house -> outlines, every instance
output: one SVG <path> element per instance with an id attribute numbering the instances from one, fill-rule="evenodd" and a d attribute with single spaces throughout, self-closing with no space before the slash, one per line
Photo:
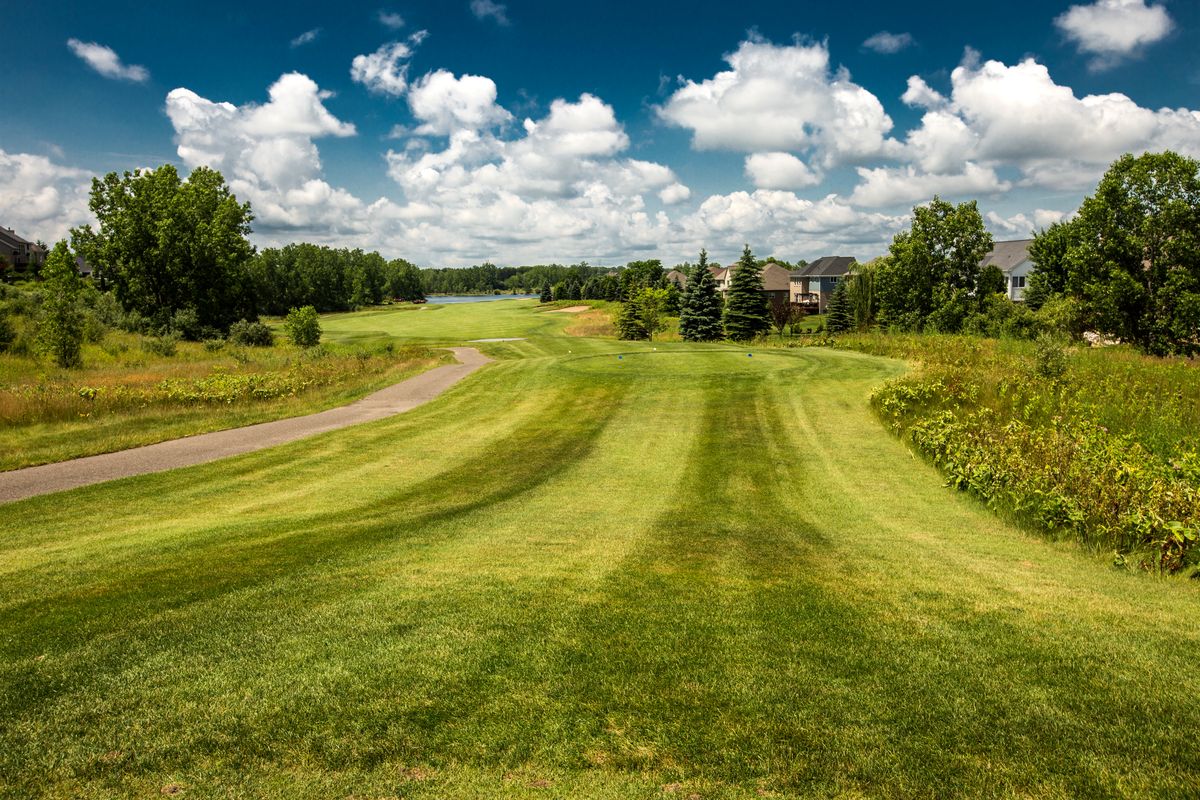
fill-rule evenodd
<path id="1" fill-rule="evenodd" d="M 45 261 L 46 249 L 21 237 L 11 229 L 0 226 L 0 260 L 6 262 L 8 268 L 21 273 L 38 273 Z"/>
<path id="2" fill-rule="evenodd" d="M 827 256 L 818 259 L 804 267 L 790 273 L 790 291 L 792 301 L 813 308 L 819 313 L 825 313 L 829 302 L 838 283 L 846 277 L 857 263 L 855 257 L 839 256 Z"/>
<path id="3" fill-rule="evenodd" d="M 1016 302 L 1023 301 L 1028 276 L 1035 268 L 1029 254 L 1029 248 L 1033 241 L 1032 239 L 995 242 L 993 248 L 980 263 L 981 268 L 997 266 L 1005 276 L 1006 290 L 1009 299 Z"/>
<path id="4" fill-rule="evenodd" d="M 676 269 L 672 269 L 666 273 L 665 278 L 668 284 L 675 283 L 682 289 L 686 288 L 688 281 L 687 275 L 683 272 Z"/>
<path id="5" fill-rule="evenodd" d="M 763 291 L 771 302 L 787 303 L 790 296 L 790 271 L 775 262 L 768 262 L 761 270 Z M 736 265 L 725 268 L 716 268 L 710 267 L 717 285 L 718 291 L 723 295 L 727 293 L 731 287 L 733 275 Z"/>

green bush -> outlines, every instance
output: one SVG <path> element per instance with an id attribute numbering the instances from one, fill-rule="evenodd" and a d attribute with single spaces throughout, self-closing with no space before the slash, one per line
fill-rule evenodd
<path id="1" fill-rule="evenodd" d="M 882 355 L 920 360 L 921 368 L 878 389 L 871 400 L 881 419 L 941 469 L 952 486 L 977 496 L 993 508 L 1043 532 L 1072 537 L 1092 549 L 1115 553 L 1117 563 L 1163 572 L 1193 572 L 1200 563 L 1200 437 L 1200 371 L 1186 361 L 1147 358 L 1122 347 L 1080 351 L 1068 358 L 1060 342 L 1046 336 L 1034 343 L 947 336 L 850 336 L 837 345 Z"/>
<path id="2" fill-rule="evenodd" d="M 0 352 L 7 352 L 11 347 L 17 338 L 17 332 L 6 312 L 0 309 Z"/>
<path id="3" fill-rule="evenodd" d="M 1064 348 L 1059 342 L 1047 336 L 1039 339 L 1036 345 L 1035 357 L 1036 361 L 1036 371 L 1041 377 L 1053 380 L 1061 378 L 1067 372 L 1067 360 Z"/>
<path id="4" fill-rule="evenodd" d="M 268 347 L 274 344 L 274 335 L 270 328 L 261 322 L 251 322 L 244 319 L 231 324 L 228 335 L 228 340 L 234 344 L 242 346 Z"/>
<path id="5" fill-rule="evenodd" d="M 183 339 L 189 341 L 199 341 L 202 337 L 202 327 L 199 315 L 194 308 L 183 308 L 174 313 L 169 326 L 170 330 Z"/>
<path id="6" fill-rule="evenodd" d="M 174 333 L 167 333 L 160 336 L 156 336 L 144 337 L 141 342 L 141 346 L 144 351 L 162 357 L 172 357 L 177 354 L 179 337 Z"/>
<path id="7" fill-rule="evenodd" d="M 284 322 L 284 328 L 293 344 L 302 347 L 314 347 L 320 342 L 321 329 L 317 312 L 313 306 L 305 306 L 300 308 L 293 308 L 288 314 Z"/>

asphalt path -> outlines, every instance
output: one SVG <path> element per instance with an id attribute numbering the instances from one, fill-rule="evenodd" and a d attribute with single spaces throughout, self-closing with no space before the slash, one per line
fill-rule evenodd
<path id="1" fill-rule="evenodd" d="M 0 473 L 0 503 L 8 502 L 127 477 L 186 467 L 263 449 L 322 433 L 403 413 L 432 400 L 491 360 L 473 347 L 455 347 L 450 349 L 460 363 L 436 368 L 383 389 L 348 405 L 309 415 L 187 437 L 121 451 Z"/>

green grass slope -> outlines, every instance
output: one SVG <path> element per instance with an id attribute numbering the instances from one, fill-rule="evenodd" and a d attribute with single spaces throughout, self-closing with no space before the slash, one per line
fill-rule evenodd
<path id="1" fill-rule="evenodd" d="M 177 793 L 187 797 L 948 797 L 1189 796 L 1199 787 L 1200 594 L 1190 583 L 1122 575 L 1074 549 L 1025 536 L 956 492 L 882 429 L 865 402 L 871 388 L 902 369 L 896 361 L 827 350 L 751 351 L 724 346 L 644 345 L 561 336 L 568 315 L 545 316 L 525 302 L 345 316 L 324 321 L 332 338 L 398 337 L 426 342 L 527 335 L 527 341 L 482 346 L 500 360 L 415 412 L 232 460 L 24 501 L 0 511 L 0 796 L 93 798 Z"/>

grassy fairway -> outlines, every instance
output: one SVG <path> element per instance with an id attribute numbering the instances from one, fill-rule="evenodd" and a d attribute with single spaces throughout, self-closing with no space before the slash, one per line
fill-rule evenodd
<path id="1" fill-rule="evenodd" d="M 504 303 L 346 315 L 324 321 L 334 339 L 398 337 L 432 343 L 509 335 L 529 340 L 482 346 L 500 360 L 415 412 L 232 460 L 34 499 L 0 508 L 0 793 L 13 798 L 150 796 L 175 786 L 184 797 L 466 797 L 1189 796 L 1199 789 L 1200 591 L 1187 582 L 1127 576 L 1074 549 L 1028 537 L 948 489 L 869 415 L 867 392 L 900 369 L 896 362 L 851 353 L 815 350 L 753 352 L 728 346 L 642 345 L 562 336 L 568 315 L 535 314 L 530 303 Z"/>

